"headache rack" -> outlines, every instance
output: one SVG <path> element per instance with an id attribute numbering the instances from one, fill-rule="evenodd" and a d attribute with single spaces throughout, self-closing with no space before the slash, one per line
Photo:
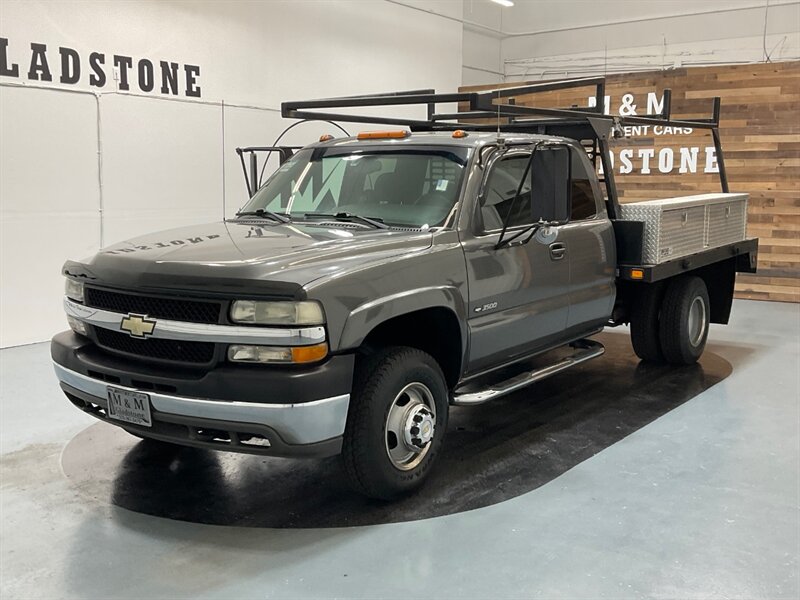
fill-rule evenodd
<path id="1" fill-rule="evenodd" d="M 491 131 L 525 133 L 559 136 L 581 141 L 596 167 L 598 158 L 601 162 L 609 215 L 613 220 L 621 217 L 608 144 L 609 140 L 620 135 L 622 125 L 661 125 L 710 130 L 715 145 L 722 193 L 729 191 L 719 133 L 720 97 L 713 98 L 711 118 L 684 120 L 671 120 L 671 89 L 664 89 L 662 113 L 656 115 L 640 116 L 617 116 L 604 114 L 605 78 L 584 78 L 499 88 L 489 90 L 438 94 L 432 89 L 417 90 L 282 103 L 282 116 L 288 118 L 402 126 L 408 127 L 413 131 Z M 595 107 L 551 108 L 515 105 L 517 96 L 594 86 Z M 427 119 L 414 119 L 335 112 L 329 110 L 390 106 L 408 106 L 421 105 L 427 108 Z M 452 113 L 437 112 L 437 104 L 466 103 L 466 110 Z"/>

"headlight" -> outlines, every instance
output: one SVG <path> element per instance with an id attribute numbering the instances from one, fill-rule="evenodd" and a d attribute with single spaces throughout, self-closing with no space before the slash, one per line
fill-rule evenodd
<path id="1" fill-rule="evenodd" d="M 311 346 L 280 347 L 249 345 L 231 345 L 228 349 L 228 358 L 230 362 L 263 363 L 304 364 L 318 361 L 326 357 L 328 351 L 327 342 Z"/>
<path id="2" fill-rule="evenodd" d="M 84 302 L 84 284 L 69 278 L 67 278 L 65 284 L 65 295 L 69 298 L 75 301 L 80 302 Z"/>
<path id="3" fill-rule="evenodd" d="M 232 322 L 265 325 L 320 325 L 324 323 L 324 317 L 322 307 L 317 301 L 302 301 L 298 302 L 286 301 L 261 301 L 239 300 L 233 302 L 230 313 Z"/>

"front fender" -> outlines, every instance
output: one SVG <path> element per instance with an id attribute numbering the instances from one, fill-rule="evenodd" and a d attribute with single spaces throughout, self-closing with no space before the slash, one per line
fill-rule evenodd
<path id="1" fill-rule="evenodd" d="M 359 347 L 367 336 L 375 327 L 392 318 L 427 308 L 446 308 L 452 310 L 458 319 L 462 343 L 462 357 L 465 353 L 468 338 L 466 325 L 467 321 L 466 306 L 462 297 L 457 288 L 453 286 L 432 286 L 408 290 L 365 302 L 353 310 L 348 316 L 340 338 L 340 349 L 353 349 Z"/>

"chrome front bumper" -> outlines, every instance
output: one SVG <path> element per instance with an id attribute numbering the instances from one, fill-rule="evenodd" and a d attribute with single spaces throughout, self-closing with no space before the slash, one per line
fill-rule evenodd
<path id="1" fill-rule="evenodd" d="M 149 396 L 154 420 L 185 428 L 191 433 L 193 427 L 261 433 L 265 431 L 272 450 L 264 452 L 283 456 L 304 455 L 328 455 L 337 453 L 341 446 L 341 437 L 344 433 L 350 396 L 346 394 L 303 403 L 275 404 L 230 401 L 177 396 L 112 383 L 115 388 L 144 393 Z M 55 372 L 65 392 L 103 408 L 107 407 L 107 389 L 109 384 L 66 368 L 54 362 Z M 96 411 L 88 410 L 105 421 L 136 432 L 146 437 L 152 437 L 189 445 L 205 446 L 244 452 L 252 450 L 217 445 L 192 436 L 177 438 L 173 435 L 162 434 L 155 428 L 151 431 L 147 428 L 108 419 Z M 304 447 L 311 448 L 316 445 L 320 447 L 320 452 L 304 451 Z"/>

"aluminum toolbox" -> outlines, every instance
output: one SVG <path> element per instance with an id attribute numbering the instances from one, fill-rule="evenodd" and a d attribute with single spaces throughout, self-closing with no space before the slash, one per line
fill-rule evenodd
<path id="1" fill-rule="evenodd" d="M 621 220 L 644 221 L 643 246 L 643 264 L 655 264 L 745 239 L 748 194 L 714 193 L 677 198 L 621 204 Z"/>

